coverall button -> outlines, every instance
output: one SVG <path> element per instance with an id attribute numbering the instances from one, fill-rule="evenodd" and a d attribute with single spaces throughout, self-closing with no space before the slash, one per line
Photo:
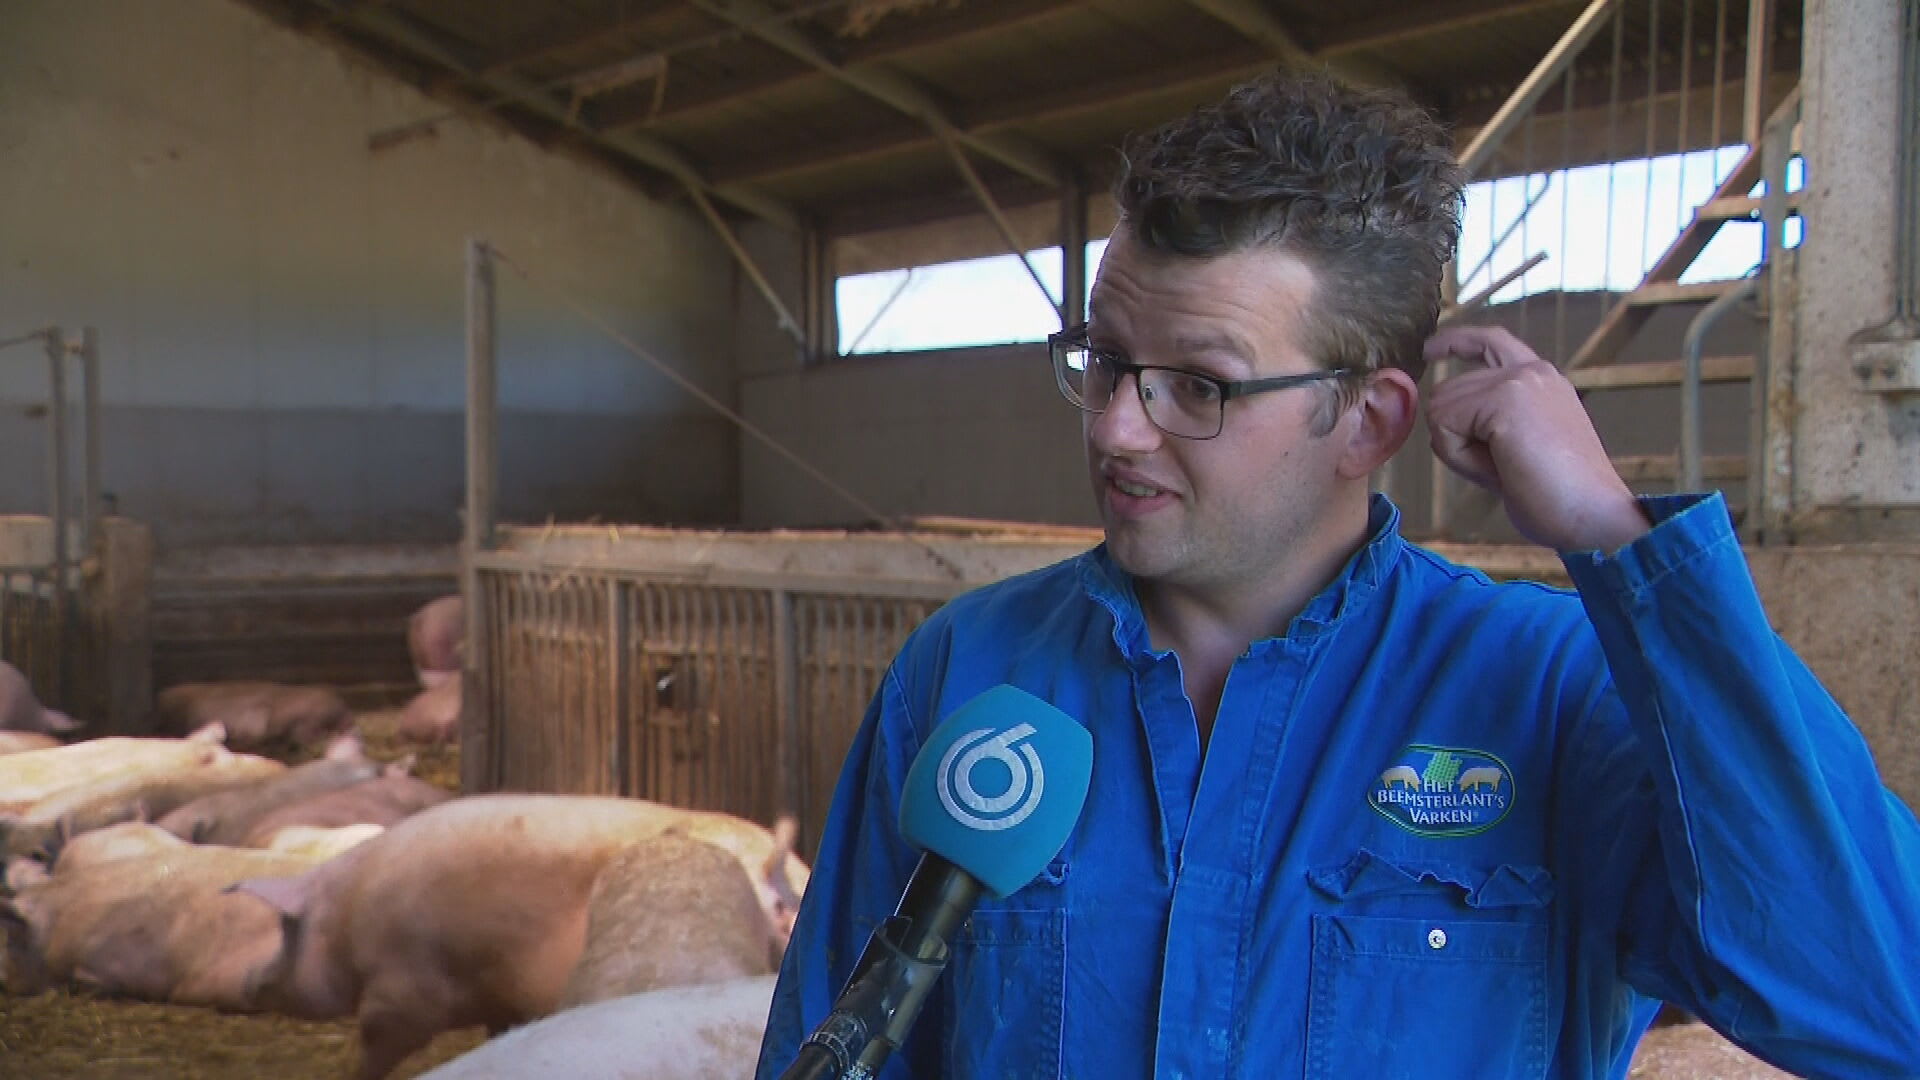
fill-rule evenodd
<path id="1" fill-rule="evenodd" d="M 1437 950 L 1444 948 L 1447 943 L 1447 936 L 1444 930 L 1436 927 L 1430 930 L 1427 936 L 1427 942 L 1430 948 Z"/>

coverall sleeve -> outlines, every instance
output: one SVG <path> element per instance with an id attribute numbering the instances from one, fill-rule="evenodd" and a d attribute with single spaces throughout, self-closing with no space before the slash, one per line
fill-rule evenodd
<path id="1" fill-rule="evenodd" d="M 756 1075 L 759 1080 L 775 1080 L 791 1065 L 805 1039 L 829 1013 L 876 925 L 893 914 L 919 855 L 899 837 L 897 823 L 900 797 L 909 767 L 920 745 L 896 670 L 888 668 L 845 759 L 791 939 L 777 981 Z M 880 1074 L 886 1080 L 938 1075 L 938 1069 L 917 1065 L 915 1059 L 933 1053 L 939 1009 L 933 1000 L 920 1016 L 907 1047 L 893 1056 Z"/>
<path id="2" fill-rule="evenodd" d="M 1620 977 L 1643 993 L 1681 1004 L 1757 1055 L 1802 1076 L 1920 1076 L 1920 830 L 1910 809 L 1882 785 L 1864 737 L 1768 623 L 1722 499 L 1679 496 L 1644 500 L 1656 528 L 1615 554 L 1575 553 L 1564 558 L 1595 630 L 1613 680 L 1565 760 L 1561 798 L 1585 807 L 1592 887 L 1618 891 L 1593 907 L 1616 913 L 1618 924 L 1604 928 L 1619 951 Z"/>

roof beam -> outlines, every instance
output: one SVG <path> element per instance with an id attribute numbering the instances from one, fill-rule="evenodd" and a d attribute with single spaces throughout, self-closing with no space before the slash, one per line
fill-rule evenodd
<path id="1" fill-rule="evenodd" d="M 1098 83 L 1077 85 L 1051 97 L 1016 97 L 969 108 L 955 117 L 963 133 L 988 135 L 1016 124 L 1050 122 L 1117 106 L 1140 98 L 1223 82 L 1233 84 L 1271 68 L 1269 47 L 1250 45 L 1168 68 L 1126 74 Z M 1307 55 L 1311 64 L 1431 35 L 1458 31 L 1541 10 L 1576 6 L 1584 0 L 1443 0 L 1422 8 L 1419 16 L 1376 20 L 1330 31 L 1321 45 Z M 898 153 L 923 152 L 937 148 L 940 142 L 927 134 L 891 131 L 713 167 L 714 176 L 736 183 L 748 183 Z"/>
<path id="2" fill-rule="evenodd" d="M 678 0 L 662 0 L 642 5 L 638 12 L 628 12 L 616 19 L 585 27 L 576 26 L 514 49 L 479 59 L 474 65 L 481 75 L 495 76 L 597 43 L 612 35 L 627 33 L 644 27 L 663 14 L 679 6 Z"/>
<path id="3" fill-rule="evenodd" d="M 986 103 L 961 111 L 955 118 L 964 133 L 984 136 L 1017 124 L 1051 122 L 1109 108 L 1140 98 L 1222 83 L 1233 84 L 1271 68 L 1270 48 L 1251 44 L 1168 68 L 1125 74 L 1097 83 L 1076 85 L 1048 98 L 1025 96 Z M 1494 21 L 1547 9 L 1578 6 L 1584 0 L 1454 0 L 1423 7 L 1419 16 L 1370 21 L 1330 31 L 1320 46 L 1307 55 L 1309 65 L 1430 35 L 1473 28 Z M 888 155 L 936 150 L 940 142 L 928 134 L 895 130 L 714 166 L 713 175 L 728 182 L 749 183 Z"/>
<path id="4" fill-rule="evenodd" d="M 950 46 L 969 39 L 1008 31 L 1049 18 L 1065 10 L 1085 6 L 1090 0 L 984 0 L 961 9 L 965 19 L 912 25 L 895 33 L 848 43 L 837 50 L 844 65 L 851 69 L 924 49 Z M 729 107 L 768 94 L 776 93 L 821 77 L 821 71 L 809 64 L 797 70 L 773 71 L 748 80 L 742 80 L 705 95 L 667 103 L 657 112 L 636 108 L 598 114 L 600 130 L 619 131 L 641 126 L 651 126 Z"/>
<path id="5" fill-rule="evenodd" d="M 1036 180 L 1058 187 L 1066 180 L 1063 170 L 1043 152 L 1009 136 L 978 135 L 961 131 L 927 91 L 914 82 L 891 72 L 870 68 L 850 68 L 832 59 L 801 30 L 779 20 L 778 15 L 758 0 L 690 0 L 696 8 L 741 28 L 862 93 L 920 121 L 937 133 L 947 133 L 974 150 Z"/>
<path id="6" fill-rule="evenodd" d="M 1080 85 L 1042 100 L 1026 96 L 986 103 L 957 117 L 963 131 L 973 135 L 988 135 L 1019 123 L 1053 121 L 1116 106 L 1138 98 L 1180 92 L 1183 88 L 1234 83 L 1271 68 L 1271 61 L 1258 49 L 1250 46 L 1168 68 L 1123 74 L 1100 83 Z M 941 142 L 929 132 L 894 129 L 830 143 L 809 145 L 795 150 L 713 166 L 712 173 L 717 180 L 732 183 L 748 183 L 895 154 L 936 150 Z"/>
<path id="7" fill-rule="evenodd" d="M 1248 0 L 1187 0 L 1189 5 L 1227 24 L 1244 37 L 1266 49 L 1271 55 L 1292 67 L 1305 67 L 1313 62 L 1312 54 L 1287 27 L 1263 7 Z"/>
<path id="8" fill-rule="evenodd" d="M 736 185 L 715 186 L 676 148 L 651 137 L 634 134 L 602 135 L 585 127 L 541 86 L 513 74 L 481 75 L 473 64 L 439 34 L 420 27 L 401 14 L 376 8 L 351 6 L 342 0 L 316 0 L 322 6 L 341 17 L 343 23 L 416 54 L 458 74 L 463 80 L 483 87 L 619 157 L 638 162 L 670 174 L 691 190 L 720 198 L 780 226 L 798 231 L 801 217 L 790 207 L 764 194 Z"/>
<path id="9" fill-rule="evenodd" d="M 1420 5 L 1417 17 L 1397 12 L 1387 15 L 1331 28 L 1320 38 L 1320 51 L 1326 53 L 1349 53 L 1380 48 L 1419 38 L 1478 27 L 1486 23 L 1545 10 L 1578 7 L 1583 0 L 1430 0 Z"/>
<path id="10" fill-rule="evenodd" d="M 1396 84 L 1399 80 L 1380 65 L 1341 58 L 1309 49 L 1291 30 L 1262 5 L 1251 0 L 1186 0 L 1190 5 L 1228 25 L 1290 68 L 1310 68 L 1324 65 L 1339 75 L 1362 82 L 1376 84 Z"/>

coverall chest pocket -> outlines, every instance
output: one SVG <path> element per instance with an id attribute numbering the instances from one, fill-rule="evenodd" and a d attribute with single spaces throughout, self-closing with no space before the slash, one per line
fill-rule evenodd
<path id="1" fill-rule="evenodd" d="M 1311 919 L 1312 947 L 1306 1075 L 1311 1078 L 1418 1078 L 1422 1080 L 1542 1077 L 1548 1062 L 1547 970 L 1549 881 L 1544 870 L 1504 866 L 1494 869 L 1407 867 L 1362 852 L 1377 865 L 1310 874 L 1316 889 L 1340 896 L 1351 910 L 1316 914 Z"/>
<path id="2" fill-rule="evenodd" d="M 953 1011 L 944 1076 L 949 1080 L 1016 1080 L 1020 1078 L 1057 1078 L 1061 1067 L 1067 914 L 1064 909 L 1036 910 L 976 910 L 957 936 L 953 956 L 945 975 Z"/>

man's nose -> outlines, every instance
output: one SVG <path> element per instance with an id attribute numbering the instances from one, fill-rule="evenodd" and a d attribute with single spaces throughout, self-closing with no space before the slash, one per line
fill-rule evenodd
<path id="1" fill-rule="evenodd" d="M 1129 373 L 1116 383 L 1111 400 L 1104 411 L 1089 417 L 1088 440 L 1097 451 L 1109 454 L 1150 452 L 1158 447 L 1164 436 L 1146 412 L 1139 391 L 1138 375 Z"/>

